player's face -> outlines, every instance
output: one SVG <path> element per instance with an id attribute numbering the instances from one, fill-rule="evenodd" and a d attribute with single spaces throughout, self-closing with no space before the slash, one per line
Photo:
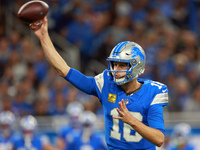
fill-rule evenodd
<path id="1" fill-rule="evenodd" d="M 33 135 L 33 130 L 23 130 L 23 133 L 24 139 L 32 139 Z"/>
<path id="2" fill-rule="evenodd" d="M 1 127 L 3 137 L 9 137 L 11 133 L 11 130 L 9 125 L 7 124 L 1 124 L 0 128 Z"/>
<path id="3" fill-rule="evenodd" d="M 113 62 L 113 71 L 127 71 L 127 63 L 119 62 Z M 114 75 L 116 79 L 122 78 L 122 77 L 126 76 L 126 72 L 115 72 L 117 73 L 113 73 L 113 77 Z"/>

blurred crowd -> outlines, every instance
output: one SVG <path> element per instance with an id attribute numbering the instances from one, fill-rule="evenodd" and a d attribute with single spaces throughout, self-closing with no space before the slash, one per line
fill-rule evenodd
<path id="1" fill-rule="evenodd" d="M 10 111 L 2 111 L 0 114 L 0 144 L 0 149 L 3 150 L 107 150 L 106 146 L 103 134 L 102 134 L 96 130 L 95 125 L 97 118 L 93 112 L 89 111 L 84 111 L 82 104 L 77 102 L 73 102 L 68 105 L 67 109 L 69 114 L 70 123 L 66 124 L 63 126 L 59 127 L 59 129 L 55 134 L 53 138 L 44 131 L 38 133 L 38 121 L 34 116 L 30 115 L 26 115 L 22 117 L 17 122 L 15 114 Z M 20 125 L 16 128 L 15 124 L 19 124 Z"/>
<path id="2" fill-rule="evenodd" d="M 95 60 L 105 66 L 107 65 L 106 59 L 115 45 L 122 41 L 133 41 L 141 45 L 144 49 L 146 53 L 146 65 L 145 72 L 141 77 L 161 82 L 167 85 L 169 90 L 169 106 L 164 110 L 171 112 L 200 112 L 200 26 L 200 1 L 196 0 L 46 0 L 50 8 L 48 13 L 49 27 L 49 31 L 56 32 L 68 41 L 78 47 L 80 51 L 81 72 L 87 74 L 92 61 Z M 75 102 L 80 102 L 83 106 L 83 110 L 92 112 L 96 115 L 102 115 L 102 108 L 96 97 L 86 95 L 78 90 L 58 76 L 56 72 L 47 62 L 39 44 L 33 40 L 29 33 L 25 36 L 18 30 L 14 28 L 17 24 L 13 25 L 13 29 L 7 35 L 6 30 L 7 27 L 5 14 L 8 7 L 13 6 L 13 17 L 16 17 L 17 11 L 27 0 L 4 0 L 0 2 L 0 105 L 0 111 L 2 115 L 8 111 L 12 112 L 15 117 L 25 117 L 32 118 L 40 116 L 45 116 L 68 115 L 68 117 L 77 113 L 82 114 L 76 108 Z M 65 147 L 66 141 L 61 140 L 71 140 L 72 136 L 67 136 L 70 130 L 65 126 L 58 131 L 58 141 L 57 146 L 61 149 Z M 80 144 L 88 141 L 88 131 L 84 134 L 86 141 L 81 141 L 82 133 L 75 137 Z M 52 148 L 46 138 L 42 138 L 41 145 L 45 145 Z M 70 118 L 70 122 L 73 126 L 75 122 L 74 118 Z M 0 136 L 0 143 L 8 142 Z M 99 136 L 94 136 L 95 140 L 99 141 Z M 100 72 L 92 70 L 94 75 Z M 69 105 L 74 109 L 70 113 Z M 5 130 L 5 137 L 9 131 Z M 5 125 L 0 128 L 4 129 Z M 184 138 L 180 138 L 182 142 Z M 13 142 L 18 146 L 17 142 Z M 62 50 L 67 52 L 67 49 Z"/>
<path id="3" fill-rule="evenodd" d="M 104 65 L 107 65 L 106 59 L 114 46 L 119 42 L 128 40 L 133 41 L 141 45 L 144 49 L 146 53 L 146 68 L 145 72 L 141 77 L 161 82 L 167 85 L 169 89 L 169 105 L 166 110 L 171 112 L 194 111 L 200 111 L 200 47 L 199 43 L 200 23 L 200 2 L 196 0 L 83 0 L 46 0 L 50 8 L 48 13 L 49 27 L 49 31 L 54 31 L 79 48 L 80 52 L 81 68 L 81 72 L 87 73 L 88 67 L 93 59 Z M 20 31 L 13 29 L 9 35 L 5 34 L 6 25 L 5 22 L 5 10 L 10 4 L 14 5 L 15 11 L 13 15 L 15 18 L 19 7 L 27 1 L 23 0 L 11 1 L 1 1 L 0 38 L 0 89 L 1 111 L 10 111 L 19 116 L 31 115 L 36 116 L 43 116 L 62 115 L 66 114 L 66 108 L 72 101 L 78 101 L 84 104 L 85 110 L 89 110 L 97 114 L 102 114 L 102 109 L 100 104 L 95 97 L 86 95 L 81 92 L 59 77 L 46 60 L 41 48 L 40 44 L 31 42 L 31 37 L 28 35 L 23 37 Z M 94 76 L 98 73 L 94 71 Z"/>

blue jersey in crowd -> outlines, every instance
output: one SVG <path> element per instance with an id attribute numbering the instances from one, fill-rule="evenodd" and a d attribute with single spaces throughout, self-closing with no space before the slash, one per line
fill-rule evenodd
<path id="1" fill-rule="evenodd" d="M 32 139 L 29 141 L 24 140 L 23 136 L 15 141 L 14 140 L 14 144 L 13 145 L 15 150 L 31 150 L 29 149 L 34 150 L 43 150 L 43 146 L 47 143 L 49 142 L 49 140 L 47 136 L 41 135 L 34 135 Z"/>
<path id="2" fill-rule="evenodd" d="M 1 134 L 0 137 L 0 150 L 11 150 L 13 146 L 13 143 L 17 137 L 17 135 L 16 137 L 13 133 L 12 135 L 6 138 L 4 138 Z"/>
<path id="3" fill-rule="evenodd" d="M 70 147 L 74 150 L 107 150 L 107 148 L 103 139 L 102 140 L 102 136 L 98 133 L 92 133 L 89 138 L 88 140 L 82 133 L 80 134 L 78 134 L 80 135 L 76 137 L 73 143 L 73 147 Z"/>
<path id="4" fill-rule="evenodd" d="M 170 145 L 166 148 L 166 150 L 195 150 L 196 149 L 194 145 L 188 143 L 185 143 L 185 145 L 184 144 L 182 146 L 179 147 L 178 145 Z M 184 145 L 184 146 L 183 146 Z"/>
<path id="5" fill-rule="evenodd" d="M 72 146 L 73 148 L 73 143 L 76 137 L 80 134 L 80 130 L 76 129 L 75 129 L 71 126 L 63 126 L 65 127 L 61 127 L 58 133 L 59 138 L 61 138 L 65 141 L 66 145 L 66 146 L 65 150 L 69 150 L 73 149 Z"/>
<path id="6" fill-rule="evenodd" d="M 128 150 L 133 150 L 142 149 L 155 150 L 155 145 L 154 145 L 146 140 L 129 125 L 117 119 L 113 119 L 113 117 L 118 115 L 116 108 L 118 108 L 118 102 L 120 102 L 123 98 L 127 107 L 133 116 L 146 125 L 164 132 L 163 107 L 168 104 L 168 93 L 167 86 L 158 82 L 154 82 L 150 80 L 137 79 L 143 85 L 139 91 L 128 96 L 126 94 L 121 88 L 121 87 L 112 82 L 111 77 L 107 70 L 95 77 L 87 77 L 74 69 L 70 69 L 69 74 L 64 78 L 67 80 L 79 89 L 86 93 L 94 95 L 98 97 L 103 107 L 105 120 L 105 136 L 107 145 L 110 150 L 115 150 L 119 149 Z"/>

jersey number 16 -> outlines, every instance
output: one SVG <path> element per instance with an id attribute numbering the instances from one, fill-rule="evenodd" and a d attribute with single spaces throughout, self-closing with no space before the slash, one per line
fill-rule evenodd
<path id="1" fill-rule="evenodd" d="M 125 123 L 123 123 L 123 138 L 128 142 L 139 142 L 142 138 L 142 137 L 139 133 L 135 132 L 135 135 L 131 135 L 131 130 L 133 130 L 133 128 L 129 125 Z M 113 127 L 111 133 L 111 137 L 116 139 L 121 140 L 121 133 L 119 131 L 119 119 L 113 119 Z M 143 119 L 143 115 L 142 117 L 141 113 L 137 112 L 130 112 L 132 115 L 140 121 L 144 120 Z M 119 115 L 116 109 L 117 108 L 115 108 L 111 110 L 111 116 L 117 116 Z"/>

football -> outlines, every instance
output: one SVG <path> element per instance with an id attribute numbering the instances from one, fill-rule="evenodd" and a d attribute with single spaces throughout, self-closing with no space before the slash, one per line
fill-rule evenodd
<path id="1" fill-rule="evenodd" d="M 43 1 L 39 0 L 33 0 L 31 1 L 30 1 L 26 3 L 21 6 L 18 12 L 18 17 L 24 22 L 28 24 L 35 22 L 42 19 L 47 15 L 49 8 L 48 4 Z"/>

